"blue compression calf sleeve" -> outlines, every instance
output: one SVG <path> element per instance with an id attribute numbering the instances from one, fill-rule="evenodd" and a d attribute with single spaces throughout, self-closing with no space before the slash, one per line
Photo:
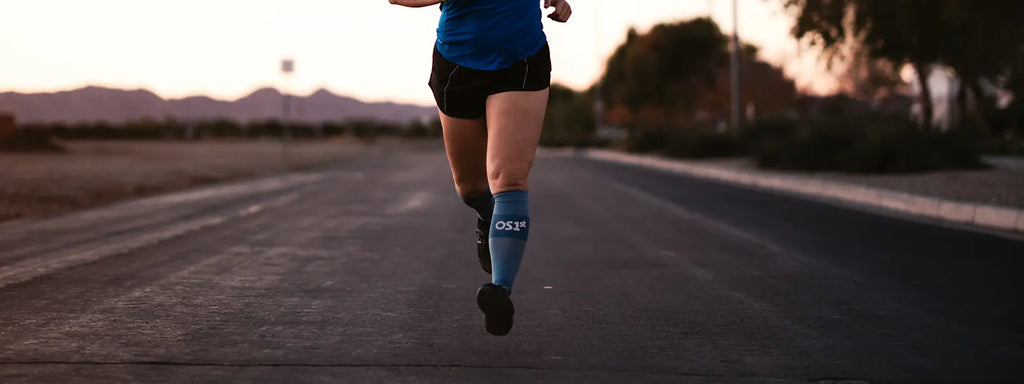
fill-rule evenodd
<path id="1" fill-rule="evenodd" d="M 529 204 L 527 191 L 508 191 L 494 195 L 494 205 L 489 236 L 489 246 L 492 263 L 492 283 L 502 286 L 511 291 L 515 279 L 523 258 L 529 231 Z"/>

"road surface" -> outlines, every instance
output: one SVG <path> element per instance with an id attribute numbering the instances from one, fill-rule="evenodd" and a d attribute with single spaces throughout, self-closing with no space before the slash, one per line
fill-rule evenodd
<path id="1" fill-rule="evenodd" d="M 0 382 L 479 382 L 800 382 L 1007 381 L 1024 379 L 1024 241 L 1015 237 L 907 220 L 821 202 L 559 154 L 541 155 L 532 177 L 532 228 L 528 254 L 513 297 L 517 305 L 516 325 L 509 337 L 488 336 L 474 301 L 475 289 L 488 280 L 475 262 L 472 212 L 456 198 L 441 151 L 381 148 L 323 170 L 219 186 L 118 204 L 68 216 L 0 224 Z"/>

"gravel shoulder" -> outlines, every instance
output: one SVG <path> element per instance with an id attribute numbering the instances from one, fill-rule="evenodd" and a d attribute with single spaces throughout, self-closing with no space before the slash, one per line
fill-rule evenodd
<path id="1" fill-rule="evenodd" d="M 219 141 L 197 142 L 147 141 L 74 141 L 61 143 L 69 152 L 61 154 L 28 154 L 0 153 L 0 221 L 22 218 L 54 215 L 122 200 L 223 181 L 256 177 L 323 166 L 372 148 L 397 144 L 384 141 L 372 146 L 349 139 L 291 142 L 283 147 L 280 141 Z"/>

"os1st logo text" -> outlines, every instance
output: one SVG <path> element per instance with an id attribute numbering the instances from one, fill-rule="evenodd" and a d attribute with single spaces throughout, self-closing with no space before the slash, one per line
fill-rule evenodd
<path id="1" fill-rule="evenodd" d="M 495 225 L 495 229 L 502 231 L 513 231 L 518 232 L 527 229 L 527 221 L 496 221 Z"/>

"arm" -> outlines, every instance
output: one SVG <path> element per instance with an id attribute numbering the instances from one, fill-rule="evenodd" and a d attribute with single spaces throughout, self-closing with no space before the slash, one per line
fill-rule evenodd
<path id="1" fill-rule="evenodd" d="M 438 4 L 445 0 L 389 0 L 390 3 L 404 6 L 409 7 L 424 7 L 433 5 Z"/>

